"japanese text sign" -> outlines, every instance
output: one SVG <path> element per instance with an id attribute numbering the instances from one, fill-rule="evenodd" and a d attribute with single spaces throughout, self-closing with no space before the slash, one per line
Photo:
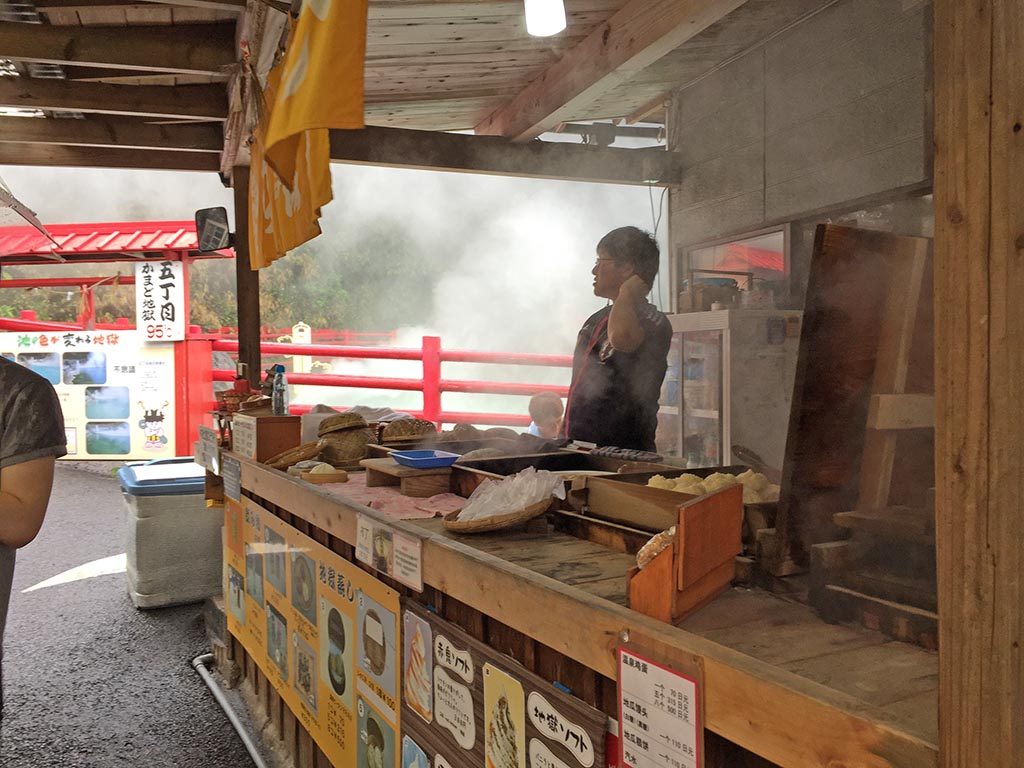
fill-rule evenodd
<path id="1" fill-rule="evenodd" d="M 625 648 L 619 648 L 619 705 L 620 739 L 623 768 L 699 768 L 702 764 L 702 729 L 700 711 L 700 685 L 698 679 L 673 670 Z"/>
<path id="2" fill-rule="evenodd" d="M 144 261 L 136 264 L 136 322 L 144 340 L 148 342 L 179 341 L 184 339 L 187 322 L 185 315 L 185 303 L 183 264 L 179 261 Z"/>

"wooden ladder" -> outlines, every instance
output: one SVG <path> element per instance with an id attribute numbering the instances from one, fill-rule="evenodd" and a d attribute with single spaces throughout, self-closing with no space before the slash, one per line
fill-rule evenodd
<path id="1" fill-rule="evenodd" d="M 859 490 L 855 509 L 832 515 L 835 525 L 850 532 L 850 538 L 811 547 L 810 600 L 830 620 L 856 621 L 899 639 L 932 648 L 937 646 L 936 584 L 935 579 L 934 449 L 935 406 L 933 373 L 932 266 L 928 241 L 921 239 L 908 259 L 903 259 L 892 275 L 880 333 L 859 474 Z"/>

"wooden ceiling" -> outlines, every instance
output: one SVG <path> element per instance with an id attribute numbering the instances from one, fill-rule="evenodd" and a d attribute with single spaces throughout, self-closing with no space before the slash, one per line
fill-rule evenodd
<path id="1" fill-rule="evenodd" d="M 662 120 L 666 96 L 831 0 L 565 0 L 569 27 L 550 39 L 526 35 L 522 0 L 370 0 L 366 70 L 366 120 L 368 125 L 425 132 L 476 129 L 476 133 L 524 142 L 569 121 L 620 119 Z M 11 61 L 19 76 L 0 76 L 0 106 L 39 110 L 46 118 L 0 117 L 0 163 L 96 165 L 222 170 L 246 161 L 245 145 L 255 117 L 239 62 L 239 41 L 244 41 L 257 75 L 265 75 L 286 27 L 285 2 L 277 0 L 0 0 L 0 60 Z"/>

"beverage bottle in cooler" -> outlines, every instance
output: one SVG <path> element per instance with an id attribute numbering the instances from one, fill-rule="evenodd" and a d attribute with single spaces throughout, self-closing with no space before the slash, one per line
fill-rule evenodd
<path id="1" fill-rule="evenodd" d="M 272 414 L 279 416 L 283 416 L 288 415 L 289 410 L 288 395 L 288 385 L 284 365 L 278 363 L 274 368 L 274 374 L 272 388 Z"/>

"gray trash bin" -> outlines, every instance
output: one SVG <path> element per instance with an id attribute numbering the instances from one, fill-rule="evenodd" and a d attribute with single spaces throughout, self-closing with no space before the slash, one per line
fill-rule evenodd
<path id="1" fill-rule="evenodd" d="M 137 608 L 150 608 L 196 602 L 222 591 L 222 536 L 223 514 L 220 509 L 207 508 L 204 494 L 205 470 L 188 458 L 164 459 L 122 467 L 118 473 L 127 509 L 126 557 L 128 591 Z"/>

